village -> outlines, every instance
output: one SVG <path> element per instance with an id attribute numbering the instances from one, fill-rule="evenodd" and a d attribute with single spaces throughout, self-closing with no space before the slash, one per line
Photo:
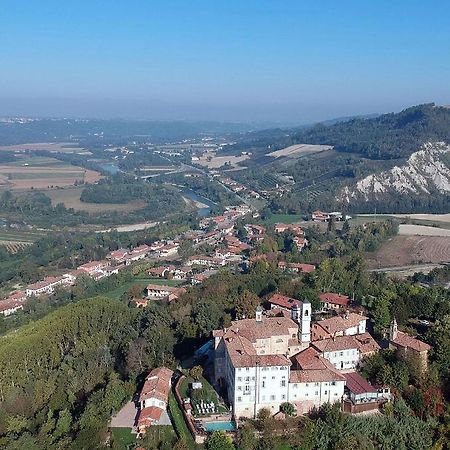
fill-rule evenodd
<path id="1" fill-rule="evenodd" d="M 349 296 L 334 292 L 322 292 L 320 296 L 320 310 L 314 312 L 308 300 L 275 293 L 257 308 L 253 318 L 235 317 L 230 327 L 214 330 L 209 341 L 193 354 L 196 368 L 202 375 L 196 379 L 182 372 L 165 367 L 154 368 L 147 376 L 137 399 L 130 402 L 112 418 L 111 427 L 128 426 L 137 436 L 143 436 L 150 425 L 171 425 L 171 415 L 168 408 L 169 394 L 173 391 L 187 427 L 196 443 L 204 443 L 210 432 L 217 430 L 233 435 L 245 418 L 255 418 L 261 409 L 267 409 L 276 418 L 307 414 L 325 404 L 338 403 L 343 411 L 354 414 L 376 414 L 383 405 L 394 400 L 389 386 L 370 384 L 360 373 L 366 358 L 385 348 L 395 349 L 401 358 L 415 358 L 422 371 L 426 370 L 429 345 L 398 330 L 395 318 L 384 341 L 375 340 L 371 333 L 368 318 Z M 144 296 L 132 298 L 134 307 L 145 308 L 151 302 L 174 302 L 191 286 L 199 285 L 225 266 L 233 266 L 237 271 L 273 257 L 271 253 L 249 256 L 249 250 L 264 239 L 267 231 L 264 226 L 249 222 L 244 225 L 247 234 L 245 240 L 238 239 L 235 227 L 237 219 L 254 216 L 252 210 L 244 205 L 227 208 L 222 215 L 202 218 L 199 228 L 167 240 L 140 245 L 131 249 L 120 249 L 110 252 L 104 260 L 86 262 L 74 270 L 58 276 L 49 276 L 0 301 L 0 313 L 7 317 L 22 309 L 29 299 L 52 295 L 56 289 L 70 289 L 82 275 L 97 281 L 144 261 L 152 263 L 146 274 L 162 282 L 147 284 Z M 272 230 L 276 234 L 290 233 L 297 251 L 301 252 L 309 245 L 304 230 L 297 224 L 275 223 Z M 313 264 L 288 262 L 276 259 L 276 269 L 292 275 L 313 273 L 316 268 Z M 211 251 L 207 254 L 194 254 L 182 259 L 177 252 L 185 240 L 195 248 L 207 243 Z M 312 221 L 319 222 L 348 219 L 340 214 L 317 211 L 312 214 Z M 180 282 L 176 286 L 165 284 L 164 279 Z"/>

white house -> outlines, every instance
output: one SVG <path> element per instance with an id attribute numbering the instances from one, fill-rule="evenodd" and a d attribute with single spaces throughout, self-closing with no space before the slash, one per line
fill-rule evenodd
<path id="1" fill-rule="evenodd" d="M 288 398 L 290 402 L 296 406 L 298 414 L 308 413 L 314 407 L 319 407 L 325 403 L 331 403 L 340 402 L 344 393 L 345 377 L 341 374 L 324 358 L 314 348 L 310 347 L 291 358 L 292 363 L 290 377 Z"/>
<path id="2" fill-rule="evenodd" d="M 25 292 L 27 297 L 33 296 L 37 296 L 47 294 L 52 294 L 56 286 L 64 284 L 68 284 L 66 278 L 62 277 L 45 277 L 44 280 L 34 283 L 28 286 L 27 287 Z"/>
<path id="3" fill-rule="evenodd" d="M 313 341 L 321 339 L 325 339 L 338 336 L 362 334 L 366 332 L 366 325 L 367 317 L 356 313 L 348 313 L 342 316 L 337 316 L 322 320 L 314 323 L 312 327 L 312 339 Z"/>
<path id="4" fill-rule="evenodd" d="M 169 369 L 163 367 L 154 369 L 147 375 L 141 392 L 139 398 L 139 405 L 140 409 L 138 415 L 137 426 L 139 433 L 143 434 L 148 426 L 155 425 L 160 425 L 162 416 L 167 416 L 166 410 L 167 410 L 168 399 L 171 387 L 171 380 L 173 372 Z"/>

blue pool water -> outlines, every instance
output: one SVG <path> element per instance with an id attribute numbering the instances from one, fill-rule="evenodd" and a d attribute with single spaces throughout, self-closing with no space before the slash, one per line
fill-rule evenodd
<path id="1" fill-rule="evenodd" d="M 229 421 L 225 422 L 208 422 L 204 423 L 204 428 L 205 426 L 206 431 L 210 432 L 217 431 L 232 431 L 236 430 L 236 427 L 235 422 Z"/>

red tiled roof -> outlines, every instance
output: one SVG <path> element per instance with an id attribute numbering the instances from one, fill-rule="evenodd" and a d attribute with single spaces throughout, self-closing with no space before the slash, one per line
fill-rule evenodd
<path id="1" fill-rule="evenodd" d="M 398 346 L 406 348 L 410 348 L 418 352 L 427 351 L 433 348 L 428 344 L 420 340 L 405 333 L 398 331 L 397 338 L 391 342 Z"/>
<path id="2" fill-rule="evenodd" d="M 344 317 L 340 316 L 330 317 L 332 318 L 322 320 L 314 323 L 312 327 L 318 326 L 322 328 L 330 334 L 343 331 L 349 328 L 357 326 L 361 321 L 369 319 L 368 317 L 354 313 L 350 313 Z"/>
<path id="3" fill-rule="evenodd" d="M 301 304 L 301 301 L 297 300 L 281 294 L 275 294 L 267 301 L 272 304 L 283 308 L 290 309 L 291 309 L 292 306 L 297 304 Z"/>
<path id="4" fill-rule="evenodd" d="M 152 425 L 152 423 L 159 421 L 164 410 L 155 406 L 150 407 L 144 408 L 139 412 L 138 422 L 137 423 L 138 427 L 144 427 Z"/>
<path id="5" fill-rule="evenodd" d="M 290 263 L 286 266 L 289 268 L 297 269 L 305 273 L 310 273 L 314 271 L 315 270 L 315 266 L 311 264 L 303 263 Z"/>
<path id="6" fill-rule="evenodd" d="M 357 394 L 369 393 L 373 392 L 377 392 L 377 389 L 373 386 L 369 384 L 367 380 L 362 377 L 359 373 L 355 372 L 352 372 L 344 374 L 346 381 L 346 386 L 352 393 Z"/>
<path id="7" fill-rule="evenodd" d="M 157 368 L 152 370 L 147 376 L 139 398 L 141 402 L 146 399 L 152 398 L 156 398 L 165 402 L 169 401 L 168 400 L 168 396 L 170 391 L 170 386 L 171 378 L 173 373 L 170 369 L 164 368 Z"/>
<path id="8" fill-rule="evenodd" d="M 330 303 L 339 305 L 344 306 L 348 306 L 350 302 L 350 298 L 348 296 L 336 293 L 326 292 L 328 293 L 323 293 L 319 295 L 319 298 L 321 302 L 325 303 Z"/>
<path id="9" fill-rule="evenodd" d="M 317 382 L 330 381 L 341 381 L 345 379 L 333 366 L 330 362 L 321 356 L 318 351 L 311 347 L 306 349 L 295 355 L 291 359 L 295 368 L 291 370 L 290 379 L 291 383 Z"/>

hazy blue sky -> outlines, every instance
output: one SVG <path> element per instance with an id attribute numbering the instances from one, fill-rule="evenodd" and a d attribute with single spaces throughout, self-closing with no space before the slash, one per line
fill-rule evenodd
<path id="1" fill-rule="evenodd" d="M 174 1 L 130 0 L 88 1 L 76 0 L 38 1 L 2 0 L 0 7 L 0 114 L 59 115 L 177 119 L 208 119 L 254 121 L 306 122 L 352 114 L 398 110 L 408 105 L 426 102 L 450 103 L 450 0 L 420 0 L 271 0 L 192 0 Z"/>

